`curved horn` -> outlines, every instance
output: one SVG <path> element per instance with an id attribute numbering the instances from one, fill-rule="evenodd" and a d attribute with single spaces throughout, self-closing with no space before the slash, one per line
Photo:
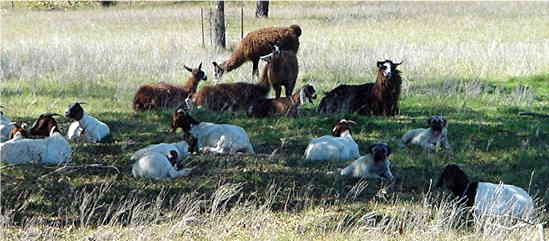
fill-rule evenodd
<path id="1" fill-rule="evenodd" d="M 86 104 L 88 103 L 86 102 L 74 102 L 81 105 Z"/>
<path id="2" fill-rule="evenodd" d="M 56 113 L 51 113 L 49 112 L 42 115 L 48 117 L 57 116 L 62 116 Z"/>

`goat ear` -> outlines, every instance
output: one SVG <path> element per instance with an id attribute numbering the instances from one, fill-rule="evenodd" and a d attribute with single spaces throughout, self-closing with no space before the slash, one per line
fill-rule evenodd
<path id="1" fill-rule="evenodd" d="M 377 61 L 377 67 L 380 68 L 383 66 L 383 61 Z"/>
<path id="2" fill-rule="evenodd" d="M 188 67 L 189 66 L 184 65 L 184 67 L 187 71 L 192 72 L 192 68 Z"/>

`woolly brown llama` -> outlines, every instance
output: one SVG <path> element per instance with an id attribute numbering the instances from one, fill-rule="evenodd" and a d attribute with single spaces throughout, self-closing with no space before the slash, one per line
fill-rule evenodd
<path id="1" fill-rule="evenodd" d="M 284 51 L 280 50 L 278 46 L 274 44 L 272 53 L 268 55 L 259 58 L 267 63 L 263 69 L 262 77 L 263 81 L 269 82 L 272 86 L 275 91 L 275 97 L 280 99 L 281 93 L 281 86 L 285 86 L 285 93 L 286 97 L 290 97 L 293 91 L 299 71 L 297 58 L 295 52 L 289 51 Z"/>
<path id="2" fill-rule="evenodd" d="M 225 83 L 212 86 L 205 86 L 192 96 L 192 104 L 198 108 L 204 108 L 213 111 L 230 111 L 247 110 L 255 101 L 266 98 L 270 90 L 270 84 L 262 80 L 256 84 L 239 82 L 235 83 Z M 193 107 L 188 106 L 188 109 L 192 109 Z"/>
<path id="3" fill-rule="evenodd" d="M 248 113 L 250 116 L 257 117 L 280 116 L 281 115 L 290 116 L 294 117 L 298 115 L 298 107 L 303 104 L 304 104 L 307 99 L 312 105 L 314 99 L 317 97 L 315 88 L 311 85 L 307 84 L 297 92 L 290 97 L 270 99 L 265 99 L 259 100 L 253 103 L 249 108 Z"/>
<path id="4" fill-rule="evenodd" d="M 141 111 L 154 109 L 175 107 L 182 103 L 184 103 L 186 98 L 196 92 L 198 85 L 201 80 L 207 80 L 207 76 L 201 69 L 202 63 L 198 66 L 195 70 L 185 66 L 184 67 L 187 71 L 191 72 L 191 76 L 189 77 L 184 85 L 173 84 L 164 82 L 156 83 L 149 83 L 141 86 L 136 93 L 133 102 L 133 107 L 135 111 Z"/>
<path id="5" fill-rule="evenodd" d="M 301 28 L 297 25 L 292 25 L 288 27 L 270 27 L 257 30 L 249 33 L 241 40 L 237 49 L 231 54 L 227 60 L 220 64 L 213 62 L 215 73 L 215 78 L 220 79 L 225 72 L 229 72 L 239 67 L 244 63 L 248 61 L 252 61 L 253 65 L 252 75 L 258 75 L 258 66 L 260 57 L 271 53 L 273 45 L 278 45 L 283 50 L 289 50 L 297 53 L 299 46 L 299 38 L 301 34 Z"/>
<path id="6" fill-rule="evenodd" d="M 400 75 L 400 71 L 396 69 L 401 63 L 394 63 L 389 60 L 377 62 L 378 71 L 375 83 L 368 83 L 360 85 L 341 85 L 326 94 L 326 95 L 321 101 L 319 109 L 320 113 L 332 113 L 343 112 L 358 113 L 364 115 L 372 115 L 393 116 L 399 114 L 399 104 L 401 89 L 401 85 L 402 81 Z"/>

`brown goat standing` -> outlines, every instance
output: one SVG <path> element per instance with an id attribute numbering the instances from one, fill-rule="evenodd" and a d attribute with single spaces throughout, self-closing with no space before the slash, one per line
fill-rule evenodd
<path id="1" fill-rule="evenodd" d="M 292 25 L 288 27 L 270 27 L 257 30 L 249 33 L 241 40 L 237 49 L 231 54 L 227 60 L 220 64 L 213 62 L 215 70 L 215 78 L 220 79 L 225 72 L 229 72 L 239 67 L 244 63 L 248 61 L 252 61 L 253 65 L 252 75 L 258 75 L 258 68 L 260 57 L 269 54 L 272 50 L 272 46 L 276 44 L 283 50 L 289 50 L 297 53 L 299 46 L 299 38 L 301 34 L 301 28 L 297 25 Z"/>
<path id="2" fill-rule="evenodd" d="M 187 71 L 191 72 L 191 76 L 189 77 L 184 85 L 173 84 L 164 82 L 156 83 L 150 83 L 140 86 L 134 97 L 133 104 L 134 111 L 141 111 L 154 109 L 175 107 L 182 103 L 184 103 L 186 98 L 196 92 L 198 85 L 201 80 L 207 80 L 207 76 L 201 69 L 202 63 L 198 66 L 195 70 L 185 66 L 184 67 Z"/>
<path id="3" fill-rule="evenodd" d="M 275 91 L 275 97 L 280 99 L 281 93 L 281 86 L 285 86 L 285 93 L 286 97 L 290 97 L 293 91 L 299 71 L 297 58 L 295 52 L 289 51 L 281 51 L 277 45 L 273 45 L 273 52 L 268 55 L 261 57 L 260 59 L 268 63 L 266 65 L 263 69 L 263 72 L 261 77 L 263 81 L 269 82 L 272 86 Z"/>
<path id="4" fill-rule="evenodd" d="M 267 99 L 258 100 L 249 108 L 248 113 L 250 116 L 257 117 L 264 117 L 282 115 L 291 116 L 295 117 L 297 114 L 299 105 L 304 104 L 307 98 L 311 104 L 313 103 L 312 99 L 316 99 L 316 91 L 312 85 L 306 84 L 297 92 L 290 97 L 283 98 Z"/>
<path id="5" fill-rule="evenodd" d="M 368 83 L 360 85 L 341 85 L 326 94 L 326 95 L 321 101 L 319 109 L 320 113 L 332 113 L 343 112 L 358 113 L 364 115 L 370 115 L 393 116 L 399 114 L 399 102 L 400 98 L 402 81 L 400 75 L 400 71 L 396 69 L 401 63 L 394 63 L 390 60 L 386 60 L 377 62 L 378 71 L 375 83 Z"/>

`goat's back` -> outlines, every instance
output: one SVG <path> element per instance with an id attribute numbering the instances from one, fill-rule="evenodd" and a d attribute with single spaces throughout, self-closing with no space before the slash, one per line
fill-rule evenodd
<path id="1" fill-rule="evenodd" d="M 363 99 L 367 98 L 370 94 L 375 83 L 365 83 L 367 84 L 355 85 L 340 85 L 325 94 L 320 103 L 319 108 L 319 112 L 324 113 L 353 112 L 356 107 L 355 105 L 360 105 L 360 103 L 356 103 L 356 99 Z"/>

